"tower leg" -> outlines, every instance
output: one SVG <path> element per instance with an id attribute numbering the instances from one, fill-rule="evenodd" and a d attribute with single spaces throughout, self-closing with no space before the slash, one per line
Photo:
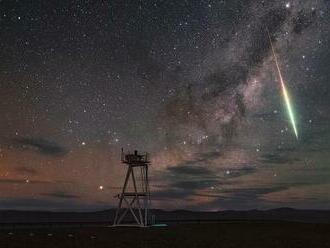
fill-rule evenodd
<path id="1" fill-rule="evenodd" d="M 145 176 L 144 174 L 145 178 L 144 177 L 145 181 L 145 191 L 146 195 L 145 200 L 145 225 L 148 225 L 148 215 L 150 199 L 149 185 L 148 178 L 148 166 L 145 166 L 144 170 L 145 172 Z"/>
<path id="2" fill-rule="evenodd" d="M 122 206 L 123 196 L 124 198 L 124 193 L 126 190 L 126 189 L 130 175 L 132 169 L 130 165 L 129 168 L 127 171 L 124 184 L 123 188 L 122 193 L 119 197 L 120 198 L 117 210 L 116 209 L 116 213 L 114 221 L 114 225 L 116 225 L 120 223 L 121 222 L 117 222 L 118 216 Z"/>
<path id="3" fill-rule="evenodd" d="M 137 201 L 137 205 L 139 214 L 139 219 L 140 219 L 139 223 L 140 225 L 144 225 L 143 223 L 143 219 L 141 211 L 140 198 L 139 200 L 138 192 L 136 184 L 136 182 L 134 174 L 134 167 L 132 170 L 132 178 L 133 182 L 134 190 L 136 194 L 135 197 Z"/>

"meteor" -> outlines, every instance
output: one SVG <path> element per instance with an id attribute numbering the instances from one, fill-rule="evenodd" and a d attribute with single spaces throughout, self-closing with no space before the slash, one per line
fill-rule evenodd
<path id="1" fill-rule="evenodd" d="M 271 38 L 268 28 L 267 30 L 268 36 L 270 43 L 272 51 L 278 74 L 281 86 L 282 92 L 287 110 L 290 120 L 293 130 L 298 141 L 298 132 L 296 126 L 295 118 L 293 110 L 291 103 L 290 95 L 289 94 L 282 75 L 280 67 L 278 61 L 273 44 Z"/>

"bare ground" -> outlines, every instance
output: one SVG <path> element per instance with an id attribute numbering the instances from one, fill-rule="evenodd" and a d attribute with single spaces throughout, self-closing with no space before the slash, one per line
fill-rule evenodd
<path id="1" fill-rule="evenodd" d="M 155 247 L 159 248 L 166 247 L 172 248 L 179 247 L 209 247 L 250 247 L 257 248 L 274 247 L 289 248 L 298 247 L 330 247 L 330 224 L 312 224 L 279 222 L 267 223 L 245 222 L 234 222 L 232 223 L 174 224 L 167 227 L 131 228 L 95 227 L 67 228 L 69 227 L 55 228 L 26 228 L 6 229 L 0 230 L 0 247 L 4 248 L 8 247 L 45 248 L 59 247 L 63 248 L 70 247 L 84 248 L 103 247 L 142 247 L 147 248 Z"/>

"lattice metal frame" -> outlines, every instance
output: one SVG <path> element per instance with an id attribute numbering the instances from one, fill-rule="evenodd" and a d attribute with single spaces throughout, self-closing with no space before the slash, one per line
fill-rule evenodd
<path id="1" fill-rule="evenodd" d="M 149 177 L 148 179 L 148 167 L 150 164 L 149 157 L 147 153 L 141 155 L 135 150 L 133 154 L 129 153 L 125 154 L 122 149 L 122 154 L 121 159 L 123 164 L 127 165 L 127 170 L 125 179 L 123 187 L 121 193 L 117 195 L 119 202 L 114 221 L 114 226 L 138 226 L 143 227 L 148 226 L 148 219 L 150 204 Z M 125 221 L 125 217 L 127 217 L 129 212 L 133 218 L 133 223 Z M 133 191 L 128 191 L 128 185 L 130 181 L 133 183 Z"/>

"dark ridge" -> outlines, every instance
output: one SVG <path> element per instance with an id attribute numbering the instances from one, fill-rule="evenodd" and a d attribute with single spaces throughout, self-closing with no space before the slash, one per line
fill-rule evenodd
<path id="1" fill-rule="evenodd" d="M 169 211 L 157 209 L 152 209 L 150 215 L 150 216 L 154 215 L 156 222 L 161 223 L 197 222 L 211 222 L 234 221 L 286 221 L 293 222 L 316 223 L 330 223 L 330 210 L 308 210 L 288 208 L 276 208 L 278 209 L 263 210 L 251 209 L 253 210 L 241 211 L 232 210 L 211 212 L 206 211 L 202 212 L 198 212 L 187 210 L 179 210 Z M 92 212 L 62 212 L 40 211 L 30 211 L 4 210 L 0 211 L 0 224 L 20 223 L 25 224 L 50 223 L 104 223 L 112 223 L 115 215 L 115 209 Z"/>

